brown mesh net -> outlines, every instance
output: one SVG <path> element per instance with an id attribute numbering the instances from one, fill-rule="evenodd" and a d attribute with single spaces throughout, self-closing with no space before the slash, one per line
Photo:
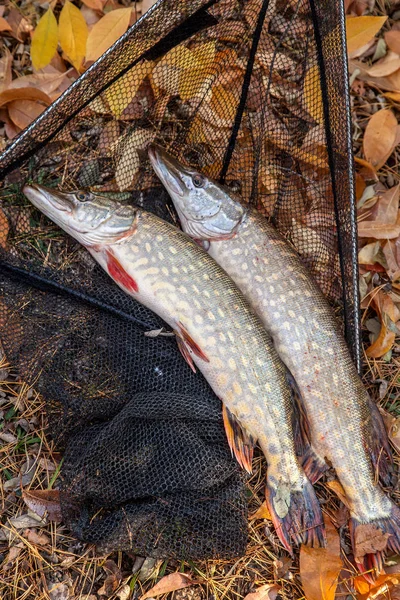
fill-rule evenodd
<path id="1" fill-rule="evenodd" d="M 246 544 L 246 508 L 244 482 L 228 451 L 222 426 L 220 404 L 200 375 L 192 375 L 170 338 L 147 338 L 143 332 L 163 326 L 159 319 L 121 292 L 82 249 L 28 203 L 21 193 L 22 184 L 33 181 L 64 190 L 82 188 L 106 194 L 126 203 L 134 203 L 177 223 L 173 207 L 150 167 L 145 147 L 154 140 L 182 160 L 230 186 L 269 218 L 295 246 L 331 302 L 342 307 L 348 344 L 359 367 L 359 335 L 355 217 L 343 6 L 339 0 L 231 0 L 191 1 L 161 0 L 5 150 L 0 158 L 1 206 L 9 222 L 1 224 L 0 240 L 7 238 L 0 261 L 2 342 L 8 359 L 43 393 L 48 405 L 51 433 L 65 453 L 61 481 L 64 517 L 77 537 L 110 548 L 132 549 L 146 555 L 188 557 L 233 556 L 243 552 Z"/>

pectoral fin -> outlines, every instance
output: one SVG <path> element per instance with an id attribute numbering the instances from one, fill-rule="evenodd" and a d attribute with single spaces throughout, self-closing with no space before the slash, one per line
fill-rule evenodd
<path id="1" fill-rule="evenodd" d="M 229 410 L 224 404 L 223 407 L 223 420 L 228 442 L 232 453 L 236 458 L 241 467 L 245 469 L 248 473 L 252 473 L 252 461 L 255 441 L 245 430 L 234 415 Z"/>
<path id="2" fill-rule="evenodd" d="M 209 359 L 196 342 L 195 342 L 186 329 L 182 324 L 183 323 L 178 322 L 175 332 L 177 339 L 178 347 L 182 355 L 194 373 L 196 373 L 196 371 L 191 355 L 190 351 L 198 357 L 208 363 Z"/>

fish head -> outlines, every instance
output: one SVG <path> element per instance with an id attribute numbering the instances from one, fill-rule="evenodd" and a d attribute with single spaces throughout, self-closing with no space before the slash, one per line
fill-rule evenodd
<path id="1" fill-rule="evenodd" d="M 134 232 L 137 213 L 135 208 L 118 203 L 109 198 L 84 191 L 63 192 L 37 184 L 24 185 L 23 192 L 32 203 L 37 208 L 69 234 L 85 246 L 113 243 Z"/>
<path id="2" fill-rule="evenodd" d="M 246 212 L 245 206 L 224 186 L 193 168 L 182 164 L 158 145 L 150 144 L 148 151 L 150 160 L 156 173 L 167 190 L 179 215 L 183 230 L 195 239 L 202 240 L 210 240 L 227 239 L 234 235 Z"/>

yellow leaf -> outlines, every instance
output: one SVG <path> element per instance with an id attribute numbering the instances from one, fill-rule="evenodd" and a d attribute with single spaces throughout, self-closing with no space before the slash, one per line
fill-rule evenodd
<path id="1" fill-rule="evenodd" d="M 153 130 L 140 128 L 136 128 L 127 136 L 121 141 L 120 159 L 119 159 L 115 175 L 116 180 L 119 190 L 122 191 L 127 190 L 131 184 L 139 169 L 140 165 L 140 159 L 137 151 L 145 148 L 154 138 L 155 134 Z"/>
<path id="2" fill-rule="evenodd" d="M 104 92 L 104 95 L 111 110 L 115 117 L 119 119 L 126 108 L 136 94 L 142 82 L 148 74 L 152 71 L 153 65 L 152 61 L 144 61 L 131 69 Z"/>
<path id="3" fill-rule="evenodd" d="M 346 22 L 347 36 L 347 47 L 348 53 L 351 53 L 365 45 L 376 35 L 386 21 L 388 17 L 361 16 L 359 17 L 347 17 Z"/>
<path id="4" fill-rule="evenodd" d="M 335 492 L 335 493 L 344 505 L 349 509 L 351 508 L 349 501 L 345 494 L 345 492 L 341 484 L 338 480 L 327 481 L 326 486 Z"/>
<path id="5" fill-rule="evenodd" d="M 249 517 L 249 520 L 253 520 L 264 519 L 272 520 L 271 514 L 268 508 L 266 501 L 264 501 L 257 510 L 256 512 Z"/>
<path id="6" fill-rule="evenodd" d="M 307 72 L 304 81 L 304 97 L 307 110 L 312 117 L 319 123 L 323 123 L 323 103 L 321 91 L 320 74 L 318 65 L 313 65 Z"/>
<path id="7" fill-rule="evenodd" d="M 8 237 L 9 229 L 9 225 L 7 217 L 5 215 L 1 209 L 0 210 L 0 246 L 4 248 L 6 247 L 7 235 Z"/>
<path id="8" fill-rule="evenodd" d="M 48 65 L 56 52 L 58 43 L 58 32 L 57 21 L 50 7 L 40 20 L 33 34 L 31 46 L 31 57 L 33 66 L 37 70 L 41 69 Z"/>
<path id="9" fill-rule="evenodd" d="M 98 21 L 93 27 L 88 36 L 86 48 L 86 61 L 95 61 L 113 44 L 125 33 L 129 25 L 132 9 L 130 8 L 122 8 L 111 11 Z"/>
<path id="10" fill-rule="evenodd" d="M 82 65 L 82 62 L 85 56 L 88 33 L 87 25 L 81 12 L 77 7 L 67 0 L 60 14 L 59 21 L 59 37 L 61 48 L 75 68 L 79 71 Z"/>
<path id="11" fill-rule="evenodd" d="M 340 555 L 340 539 L 337 531 L 329 518 L 325 515 L 324 520 L 326 529 L 327 543 L 326 548 L 312 548 L 302 545 L 300 552 L 300 574 L 305 595 L 308 600 L 334 600 L 337 584 L 338 577 L 343 565 Z"/>

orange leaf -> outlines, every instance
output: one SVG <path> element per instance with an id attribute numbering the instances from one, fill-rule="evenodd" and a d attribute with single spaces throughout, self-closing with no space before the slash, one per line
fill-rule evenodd
<path id="1" fill-rule="evenodd" d="M 28 87 L 24 88 L 10 89 L 4 91 L 0 93 L 0 107 L 1 107 L 15 100 L 26 100 L 39 101 L 43 103 L 47 106 L 51 104 L 51 100 L 49 96 L 40 90 L 32 87 Z"/>
<path id="2" fill-rule="evenodd" d="M 192 585 L 200 583 L 191 579 L 188 574 L 180 573 L 174 573 L 163 577 L 154 587 L 149 590 L 142 596 L 141 596 L 140 600 L 145 600 L 154 596 L 165 594 L 181 589 L 185 588 Z"/>
<path id="3" fill-rule="evenodd" d="M 330 481 L 326 482 L 326 486 L 335 492 L 335 493 L 344 505 L 349 509 L 351 508 L 349 504 L 349 502 L 345 494 L 345 492 L 342 486 L 338 480 L 332 480 L 334 481 Z"/>
<path id="4" fill-rule="evenodd" d="M 62 518 L 61 511 L 59 490 L 47 489 L 49 490 L 37 490 L 33 491 L 31 490 L 22 492 L 22 497 L 26 505 L 34 512 L 42 518 L 47 514 L 49 521 L 57 522 L 61 522 Z"/>
<path id="5" fill-rule="evenodd" d="M 387 92 L 383 94 L 386 98 L 387 98 L 400 103 L 400 92 Z"/>
<path id="6" fill-rule="evenodd" d="M 390 50 L 398 54 L 400 54 L 400 31 L 398 30 L 393 30 L 389 31 L 384 34 L 384 38 L 387 45 Z"/>
<path id="7" fill-rule="evenodd" d="M 125 33 L 128 28 L 132 11 L 132 8 L 121 8 L 109 12 L 96 23 L 91 30 L 87 39 L 86 52 L 86 61 L 95 61 L 112 45 Z"/>
<path id="8" fill-rule="evenodd" d="M 387 17 L 362 16 L 358 17 L 346 17 L 346 27 L 347 33 L 346 33 L 348 53 L 351 53 L 368 43 L 378 32 L 386 21 Z"/>
<path id="9" fill-rule="evenodd" d="M 396 136 L 397 120 L 391 109 L 382 109 L 377 112 L 370 118 L 364 134 L 363 147 L 365 158 L 369 162 L 377 169 L 383 166 L 393 151 L 395 146 Z"/>
<path id="10" fill-rule="evenodd" d="M 255 592 L 247 594 L 243 600 L 275 600 L 282 589 L 279 585 L 275 584 L 266 584 L 257 588 Z"/>
<path id="11" fill-rule="evenodd" d="M 343 565 L 340 555 L 340 539 L 338 533 L 331 520 L 325 514 L 324 519 L 326 529 L 327 541 L 327 546 L 324 548 L 312 548 L 302 545 L 300 551 L 300 574 L 305 595 L 308 600 L 334 600 L 338 577 Z"/>
<path id="12" fill-rule="evenodd" d="M 371 358 L 380 358 L 386 354 L 392 347 L 394 343 L 395 339 L 395 333 L 387 328 L 385 324 L 382 324 L 380 332 L 378 337 L 372 345 L 366 349 L 366 355 Z"/>
<path id="13" fill-rule="evenodd" d="M 103 11 L 103 9 L 105 2 L 102 1 L 104 0 L 82 0 L 83 3 L 88 7 L 94 10 Z"/>
<path id="14" fill-rule="evenodd" d="M 249 516 L 249 520 L 260 519 L 266 519 L 270 520 L 272 519 L 271 514 L 267 506 L 267 504 L 265 500 L 260 506 L 255 513 Z"/>
<path id="15" fill-rule="evenodd" d="M 0 31 L 11 31 L 12 29 L 8 22 L 2 17 L 0 17 Z"/>
<path id="16" fill-rule="evenodd" d="M 1 209 L 0 210 L 0 246 L 4 248 L 5 248 L 8 234 L 9 230 L 9 225 L 7 217 L 5 215 Z"/>
<path id="17" fill-rule="evenodd" d="M 384 58 L 378 61 L 371 67 L 367 71 L 368 75 L 375 77 L 384 77 L 391 74 L 400 69 L 400 57 L 397 53 L 389 51 Z"/>
<path id="18" fill-rule="evenodd" d="M 28 100 L 16 100 L 8 103 L 8 112 L 11 119 L 15 125 L 21 129 L 24 129 L 34 120 L 42 113 L 45 107 L 41 105 L 36 102 Z"/>

